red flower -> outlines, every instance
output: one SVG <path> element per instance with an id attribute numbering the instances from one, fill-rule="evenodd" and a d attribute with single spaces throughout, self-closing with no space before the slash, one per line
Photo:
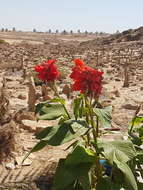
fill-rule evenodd
<path id="1" fill-rule="evenodd" d="M 58 70 L 57 71 L 57 67 L 54 63 L 57 61 L 55 60 L 49 60 L 45 62 L 44 62 L 40 65 L 35 66 L 35 71 L 38 72 L 38 75 L 37 75 L 40 80 L 47 81 L 53 81 L 59 78 L 60 74 Z"/>
<path id="2" fill-rule="evenodd" d="M 73 90 L 76 91 L 80 91 L 82 93 L 86 93 L 93 94 L 98 97 L 101 93 L 102 87 L 102 78 L 103 72 L 101 72 L 86 65 L 79 59 L 74 60 L 74 61 L 76 65 L 72 70 L 72 72 L 70 76 L 74 81 L 74 84 L 72 86 Z"/>

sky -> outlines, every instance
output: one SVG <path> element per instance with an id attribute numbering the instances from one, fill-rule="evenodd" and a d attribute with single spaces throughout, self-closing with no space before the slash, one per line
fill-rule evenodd
<path id="1" fill-rule="evenodd" d="M 51 28 L 53 32 L 57 29 L 60 31 L 66 30 L 69 31 L 71 30 L 76 31 L 79 29 L 82 31 L 96 32 L 95 31 L 101 32 L 113 33 L 119 30 L 120 32 L 131 28 L 137 28 L 143 25 L 143 0 L 0 0 L 0 28 L 6 28 L 10 29 L 14 27 L 18 30 L 22 30 L 29 31 L 34 29 L 34 28 L 38 31 L 47 31 Z"/>

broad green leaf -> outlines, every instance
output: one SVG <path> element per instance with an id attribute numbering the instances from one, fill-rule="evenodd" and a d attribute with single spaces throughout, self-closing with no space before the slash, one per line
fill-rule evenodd
<path id="1" fill-rule="evenodd" d="M 76 176 L 75 175 L 72 171 L 72 167 L 67 167 L 65 164 L 65 159 L 60 159 L 58 165 L 55 176 L 54 177 L 53 186 L 52 190 L 63 190 L 70 185 L 76 180 Z"/>
<path id="2" fill-rule="evenodd" d="M 40 103 L 36 105 L 35 113 L 37 114 L 38 112 L 40 115 L 42 107 L 48 105 L 49 103 L 49 101 L 45 101 L 45 102 Z"/>
<path id="3" fill-rule="evenodd" d="M 135 190 L 137 190 L 137 185 L 133 174 L 131 170 L 127 164 L 128 160 L 129 161 L 136 157 L 136 152 L 132 143 L 133 142 L 127 141 L 111 141 L 109 142 L 102 142 L 99 146 L 99 147 L 103 147 L 104 151 L 104 156 L 105 154 L 106 159 L 108 159 L 109 163 L 113 165 L 116 164 L 116 167 L 121 170 L 122 174 L 123 173 L 127 183 Z"/>
<path id="4" fill-rule="evenodd" d="M 103 127 L 107 128 L 111 127 L 112 113 L 112 106 L 108 106 L 108 107 L 102 109 L 98 108 L 95 108 L 93 109 L 95 114 L 97 115 L 103 126 Z"/>
<path id="5" fill-rule="evenodd" d="M 117 168 L 118 168 L 123 172 L 125 179 L 126 183 L 131 187 L 133 188 L 131 189 L 138 190 L 136 181 L 134 176 L 131 170 L 128 165 L 124 162 L 120 162 L 116 156 L 114 156 L 114 163 L 116 164 Z"/>
<path id="6" fill-rule="evenodd" d="M 43 141 L 47 141 L 49 145 L 56 146 L 63 144 L 79 137 L 82 135 L 84 135 L 88 130 L 88 125 L 85 120 L 79 119 L 81 120 L 71 120 L 73 119 L 66 121 L 58 126 L 50 127 L 45 128 L 42 132 L 37 135 L 37 138 Z"/>
<path id="7" fill-rule="evenodd" d="M 69 189 L 69 185 L 70 187 L 77 180 L 81 182 L 81 186 L 83 187 L 83 190 L 90 190 L 90 182 L 88 178 L 88 173 L 91 167 L 91 164 L 87 164 L 71 165 L 66 165 L 65 163 L 66 159 L 60 159 L 56 172 L 55 177 L 54 175 L 53 189 L 51 190 L 65 190 L 72 189 L 72 188 Z M 86 181 L 83 182 L 83 178 L 84 180 L 86 176 Z M 86 188 L 88 189 L 85 189 Z"/>
<path id="8" fill-rule="evenodd" d="M 50 104 L 49 104 L 41 106 L 39 113 L 38 120 L 54 120 L 62 116 L 62 115 L 66 115 L 65 109 L 64 109 L 62 104 L 56 104 L 52 103 Z"/>
<path id="9" fill-rule="evenodd" d="M 113 164 L 114 159 L 114 155 L 116 155 L 117 156 L 119 161 L 123 161 L 126 162 L 132 159 L 136 156 L 136 152 L 134 147 L 131 141 L 104 141 L 106 142 L 102 142 L 98 144 L 98 145 L 99 148 L 103 148 L 104 149 L 104 153 L 106 157 L 111 164 Z"/>
<path id="10" fill-rule="evenodd" d="M 85 172 L 85 175 L 83 172 L 84 175 L 79 176 L 79 178 L 78 178 L 82 187 L 82 190 L 91 190 L 91 184 L 88 172 Z"/>
<path id="11" fill-rule="evenodd" d="M 122 184 L 118 184 L 117 182 L 117 184 L 112 182 L 111 181 L 108 177 L 106 178 L 101 178 L 98 183 L 96 187 L 97 190 L 129 190 L 122 187 L 124 186 Z"/>
<path id="12" fill-rule="evenodd" d="M 80 146 L 78 145 L 73 151 L 72 153 L 68 154 L 68 156 L 67 156 L 65 164 L 70 165 L 77 165 L 83 163 L 93 163 L 95 160 L 95 155 L 91 150 L 87 149 L 82 146 Z"/>

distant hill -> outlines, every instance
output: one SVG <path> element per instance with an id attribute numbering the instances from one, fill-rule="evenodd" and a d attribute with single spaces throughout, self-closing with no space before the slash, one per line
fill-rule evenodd
<path id="1" fill-rule="evenodd" d="M 143 26 L 141 27 L 140 27 L 136 29 L 131 29 L 124 31 L 121 33 L 112 35 L 111 37 L 113 40 L 114 41 L 121 42 L 136 41 L 142 41 L 143 39 Z"/>
<path id="2" fill-rule="evenodd" d="M 91 41 L 81 43 L 81 45 L 88 45 L 88 44 L 93 46 L 94 45 L 106 45 L 114 43 L 126 42 L 137 41 L 143 41 L 143 26 L 141 27 L 140 27 L 136 29 L 131 29 L 124 31 L 120 33 L 112 34 L 108 36 L 100 38 L 95 39 Z"/>

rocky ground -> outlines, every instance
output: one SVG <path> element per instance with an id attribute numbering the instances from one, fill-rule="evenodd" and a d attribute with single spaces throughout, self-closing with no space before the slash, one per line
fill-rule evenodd
<path id="1" fill-rule="evenodd" d="M 67 99 L 69 103 L 68 106 L 72 100 L 72 93 L 69 88 L 70 81 L 67 77 L 73 64 L 72 61 L 75 58 L 81 58 L 88 64 L 93 67 L 97 67 L 104 71 L 104 86 L 101 101 L 103 105 L 113 105 L 113 117 L 112 128 L 120 130 L 114 136 L 109 134 L 108 138 L 121 138 L 119 133 L 125 133 L 129 123 L 139 105 L 143 103 L 143 42 L 140 40 L 126 41 L 126 40 L 119 42 L 113 41 L 108 44 L 103 42 L 102 37 L 99 41 L 99 37 L 94 40 L 95 36 L 85 36 L 81 35 L 77 36 L 50 35 L 46 34 L 10 33 L 0 32 L 0 39 L 4 39 L 7 43 L 0 43 L 0 75 L 1 101 L 0 112 L 6 115 L 0 119 L 1 124 L 0 131 L 6 131 L 8 128 L 13 129 L 13 136 L 4 137 L 2 138 L 8 139 L 12 147 L 11 154 L 8 154 L 10 150 L 5 149 L 4 154 L 5 159 L 1 158 L 0 173 L 0 189 L 29 189 L 33 190 L 40 189 L 48 189 L 52 175 L 55 169 L 58 159 L 65 156 L 67 153 L 66 148 L 69 144 L 54 148 L 49 146 L 43 149 L 42 151 L 32 154 L 26 162 L 21 165 L 21 161 L 28 151 L 33 147 L 36 142 L 35 135 L 46 126 L 54 125 L 54 122 L 44 121 L 40 121 L 37 123 L 34 113 L 29 108 L 29 80 L 30 76 L 33 76 L 33 69 L 35 65 L 49 58 L 57 59 L 58 65 L 62 73 L 61 80 L 58 84 L 61 95 Z M 52 95 L 50 90 L 43 98 L 41 90 L 41 86 L 36 86 L 35 90 L 38 102 L 44 99 L 50 98 Z"/>

